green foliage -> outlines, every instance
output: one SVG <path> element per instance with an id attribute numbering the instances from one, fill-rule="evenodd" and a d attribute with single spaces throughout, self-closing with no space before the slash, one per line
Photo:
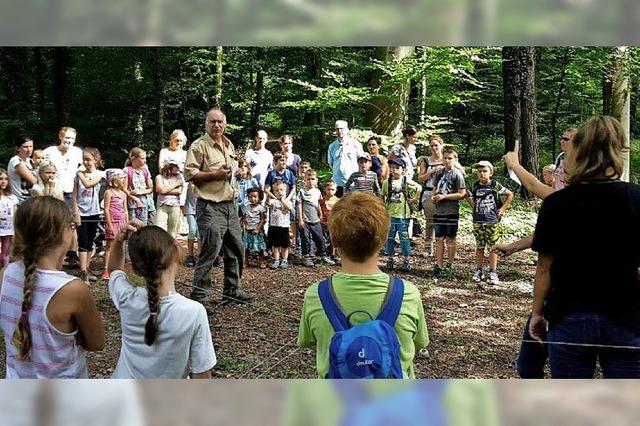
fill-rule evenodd
<path id="1" fill-rule="evenodd" d="M 295 151 L 318 167 L 323 167 L 327 145 L 334 139 L 333 121 L 345 118 L 354 130 L 355 137 L 363 143 L 373 134 L 366 124 L 365 110 L 375 95 L 370 84 L 373 73 L 381 72 L 383 89 L 410 80 L 411 88 L 406 123 L 417 125 L 422 144 L 435 132 L 458 150 L 462 164 L 469 165 L 481 159 L 491 160 L 498 167 L 504 150 L 501 51 L 500 47 L 416 47 L 415 53 L 397 61 L 378 61 L 373 47 L 223 47 L 221 106 L 228 118 L 227 134 L 238 146 L 249 144 L 258 128 L 265 129 L 273 140 L 283 133 L 292 134 L 295 144 Z M 192 141 L 204 132 L 204 113 L 215 104 L 217 61 L 216 47 L 162 48 L 156 49 L 159 66 L 155 67 L 150 50 L 145 48 L 71 48 L 67 82 L 67 107 L 70 118 L 64 123 L 57 123 L 56 110 L 60 103 L 53 96 L 54 48 L 1 48 L 0 54 L 0 135 L 5 136 L 10 128 L 17 127 L 34 136 L 37 149 L 55 144 L 57 129 L 65 123 L 78 128 L 78 145 L 99 147 L 109 166 L 120 166 L 133 146 L 141 146 L 153 157 L 166 142 L 167 134 L 180 127 Z M 602 111 L 602 85 L 605 75 L 611 68 L 611 48 L 545 47 L 538 49 L 537 78 L 538 135 L 540 146 L 540 166 L 550 163 L 559 151 L 558 135 L 565 127 L 578 125 L 592 115 Z M 628 66 L 632 77 L 632 131 L 635 135 L 638 118 L 637 99 L 640 95 L 640 49 L 631 48 Z M 14 151 L 11 141 L 7 140 L 0 149 L 0 161 L 6 163 Z M 638 181 L 638 148 L 635 142 L 632 152 L 632 179 Z M 383 138 L 383 149 L 399 141 L 399 135 Z M 155 96 L 155 76 L 160 78 L 162 99 Z M 158 101 L 163 107 L 163 127 L 159 130 Z M 564 90 L 559 90 L 564 67 Z M 36 68 L 36 58 L 42 58 L 41 68 Z M 420 146 L 419 151 L 424 154 L 429 150 Z M 387 102 L 398 102 L 392 96 Z"/>

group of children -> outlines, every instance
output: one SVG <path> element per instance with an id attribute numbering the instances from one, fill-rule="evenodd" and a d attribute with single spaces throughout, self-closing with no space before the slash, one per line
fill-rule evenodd
<path id="1" fill-rule="evenodd" d="M 84 350 L 101 350 L 104 345 L 104 327 L 88 287 L 76 285 L 78 281 L 87 283 L 91 249 L 103 203 L 106 246 L 104 278 L 109 280 L 109 293 L 122 319 L 122 349 L 114 377 L 208 377 L 216 361 L 206 313 L 201 305 L 176 293 L 174 283 L 179 257 L 175 238 L 180 214 L 188 216 L 190 243 L 195 239 L 195 211 L 188 208 L 196 202 L 181 173 L 178 162 L 169 158 L 161 167 L 159 175 L 152 181 L 146 162 L 146 153 L 140 148 L 131 149 L 126 168 L 102 170 L 102 159 L 97 148 L 83 149 L 83 168 L 77 172 L 70 209 L 65 209 L 52 164 L 42 163 L 39 169 L 40 181 L 33 189 L 33 197 L 17 208 L 7 191 L 6 172 L 0 171 L 0 234 L 3 254 L 8 253 L 2 233 L 5 221 L 15 222 L 16 246 L 14 250 L 16 261 L 4 270 L 0 310 L 7 349 L 7 377 L 87 377 Z M 290 246 L 299 248 L 304 266 L 314 266 L 314 247 L 319 261 L 329 265 L 342 261 L 342 269 L 329 283 L 347 311 L 366 299 L 370 319 L 383 305 L 391 278 L 378 269 L 379 251 L 384 247 L 389 271 L 395 268 L 394 249 L 398 237 L 403 258 L 401 270 L 411 270 L 408 227 L 422 188 L 406 173 L 407 165 L 402 158 L 389 159 L 390 177 L 381 181 L 371 169 L 371 156 L 365 152 L 358 156 L 358 170 L 347 179 L 343 198 L 336 197 L 337 184 L 330 178 L 318 189 L 318 175 L 308 162 L 302 162 L 296 174 L 287 167 L 284 153 L 274 153 L 272 165 L 261 188 L 248 163 L 240 160 L 235 177 L 247 258 L 258 255 L 260 268 L 287 269 Z M 446 148 L 443 167 L 434 177 L 436 272 L 444 271 L 444 250 L 447 243 L 449 266 L 454 259 L 460 200 L 466 197 L 472 204 L 478 268 L 472 279 L 485 279 L 482 269 L 485 249 L 497 242 L 497 224 L 514 195 L 492 179 L 493 166 L 485 160 L 474 165 L 479 180 L 468 193 L 453 149 Z M 417 287 L 404 280 L 400 309 L 390 325 L 398 331 L 399 356 L 404 376 L 412 377 L 415 351 L 429 344 L 421 299 Z M 318 345 L 318 372 L 322 378 L 328 373 L 330 327 L 317 284 L 307 289 L 300 326 L 299 345 Z M 80 256 L 80 281 L 60 271 L 66 252 L 77 246 Z M 145 287 L 133 286 L 123 271 L 126 240 L 133 270 L 145 280 Z M 489 282 L 497 282 L 495 255 L 489 255 Z M 150 212 L 155 211 L 155 227 L 148 225 Z M 53 347 L 65 347 L 64 355 L 47 349 Z M 265 255 L 270 247 L 273 260 L 268 265 Z M 187 261 L 193 261 L 193 243 Z M 39 227 L 29 228 L 35 220 Z"/>

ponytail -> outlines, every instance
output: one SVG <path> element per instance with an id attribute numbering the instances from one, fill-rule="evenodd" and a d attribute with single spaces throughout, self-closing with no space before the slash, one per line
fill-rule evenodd
<path id="1" fill-rule="evenodd" d="M 150 314 L 145 325 L 145 330 L 144 341 L 148 346 L 152 346 L 156 339 L 158 332 L 157 317 L 159 313 L 158 278 L 159 280 L 157 269 L 158 268 L 152 267 L 147 270 L 144 279 L 145 279 L 148 297 L 148 302 Z"/>
<path id="2" fill-rule="evenodd" d="M 29 324 L 28 315 L 32 305 L 32 295 L 36 279 L 36 260 L 32 257 L 25 257 L 24 262 L 24 273 L 23 300 L 21 308 L 21 314 L 11 340 L 11 343 L 15 346 L 17 351 L 16 358 L 21 361 L 30 361 L 31 357 L 30 353 L 32 346 L 32 338 Z"/>

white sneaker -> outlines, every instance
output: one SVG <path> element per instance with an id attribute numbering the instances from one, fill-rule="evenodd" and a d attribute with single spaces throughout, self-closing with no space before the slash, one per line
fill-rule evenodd
<path id="1" fill-rule="evenodd" d="M 496 271 L 491 271 L 489 274 L 489 276 L 488 283 L 493 285 L 501 283 L 500 282 L 498 275 Z"/>
<path id="2" fill-rule="evenodd" d="M 472 277 L 472 280 L 475 282 L 481 282 L 483 278 L 483 273 L 482 269 L 477 269 L 474 273 Z"/>

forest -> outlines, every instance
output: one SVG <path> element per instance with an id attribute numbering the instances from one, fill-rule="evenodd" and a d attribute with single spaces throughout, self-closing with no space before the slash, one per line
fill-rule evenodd
<path id="1" fill-rule="evenodd" d="M 18 133 L 33 136 L 36 149 L 55 144 L 57 128 L 67 124 L 78 129 L 78 145 L 99 147 L 109 166 L 120 166 L 131 147 L 142 146 L 152 156 L 167 143 L 168 134 L 175 128 L 183 129 L 191 141 L 203 133 L 204 113 L 212 106 L 222 107 L 228 118 L 227 134 L 239 148 L 248 145 L 259 128 L 267 131 L 272 142 L 285 132 L 294 136 L 295 151 L 319 169 L 326 167 L 325 149 L 334 138 L 333 121 L 345 118 L 362 143 L 370 133 L 381 135 L 387 144 L 399 139 L 402 125 L 413 124 L 420 129 L 422 141 L 436 132 L 459 151 L 461 163 L 467 166 L 480 159 L 497 161 L 516 139 L 522 142 L 523 165 L 536 174 L 559 153 L 558 136 L 565 127 L 576 127 L 592 115 L 605 113 L 620 117 L 624 109 L 632 140 L 638 136 L 637 112 L 639 88 L 638 48 L 592 47 L 230 47 L 92 47 L 8 47 L 0 48 L 0 135 L 6 139 L 0 148 L 0 160 L 4 165 L 14 153 L 11 139 Z M 631 180 L 637 182 L 639 161 L 636 144 L 632 143 Z M 617 107 L 619 97 L 626 98 L 626 106 Z"/>

